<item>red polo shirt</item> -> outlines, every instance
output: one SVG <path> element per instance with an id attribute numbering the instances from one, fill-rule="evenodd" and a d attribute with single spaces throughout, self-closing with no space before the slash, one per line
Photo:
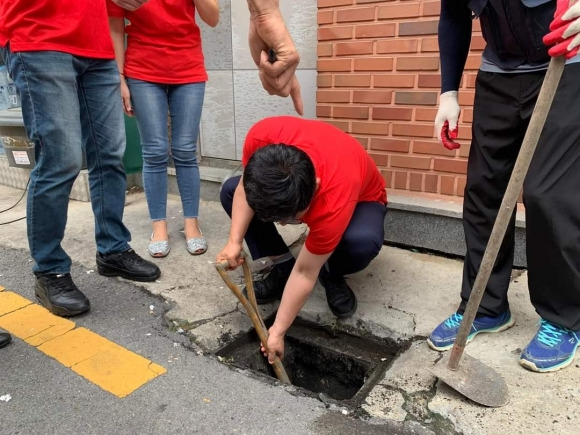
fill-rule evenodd
<path id="1" fill-rule="evenodd" d="M 107 0 L 108 16 L 125 18 L 131 23 L 126 26 L 127 42 L 125 57 L 124 73 L 126 77 L 157 83 L 172 84 L 181 84 L 207 81 L 207 75 L 204 64 L 204 58 L 202 50 L 200 30 L 195 21 L 195 8 L 193 0 L 175 0 L 149 1 L 135 11 L 131 12 L 117 6 L 111 0 Z"/>
<path id="2" fill-rule="evenodd" d="M 273 144 L 283 144 L 295 146 L 306 153 L 314 164 L 316 176 L 321 181 L 307 212 L 301 220 L 309 226 L 309 232 L 305 244 L 308 250 L 314 254 L 321 255 L 330 253 L 336 248 L 350 221 L 357 203 L 362 202 L 378 202 L 387 204 L 385 182 L 373 161 L 357 140 L 332 125 L 319 121 L 286 116 L 268 118 L 256 123 L 249 131 L 244 145 L 242 163 L 244 167 L 253 153 L 259 148 Z"/>
<path id="3" fill-rule="evenodd" d="M 59 51 L 79 56 L 104 59 L 114 59 L 114 52 L 109 30 L 107 12 L 105 2 L 101 0 L 0 0 L 0 45 L 5 46 L 8 41 L 12 52 L 30 51 Z"/>

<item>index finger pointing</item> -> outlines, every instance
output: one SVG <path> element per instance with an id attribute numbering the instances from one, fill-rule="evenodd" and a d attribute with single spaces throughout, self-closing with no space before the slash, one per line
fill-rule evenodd
<path id="1" fill-rule="evenodd" d="M 301 90 L 299 82 L 296 76 L 294 76 L 292 87 L 290 93 L 295 109 L 298 114 L 302 116 L 303 114 L 303 102 L 301 94 Z"/>

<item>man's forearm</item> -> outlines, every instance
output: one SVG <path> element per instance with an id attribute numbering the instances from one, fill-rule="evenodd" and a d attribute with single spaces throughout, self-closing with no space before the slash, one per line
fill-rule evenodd
<path id="1" fill-rule="evenodd" d="M 293 270 L 287 282 L 277 314 L 275 321 L 272 327 L 274 332 L 283 336 L 292 324 L 311 293 L 316 283 L 316 278 L 313 279 L 298 272 Z"/>
<path id="2" fill-rule="evenodd" d="M 457 5 L 454 0 L 442 0 L 440 18 L 438 30 L 438 39 L 440 52 L 441 68 L 442 93 L 449 91 L 454 91 L 458 90 L 461 78 L 469 50 L 471 38 L 472 26 L 471 12 L 466 4 Z"/>
<path id="3" fill-rule="evenodd" d="M 308 298 L 316 283 L 320 270 L 331 254 L 317 255 L 310 253 L 305 245 L 301 250 L 299 254 L 295 265 L 286 284 L 276 318 L 272 328 L 274 333 L 284 335 L 291 325 Z"/>
<path id="4" fill-rule="evenodd" d="M 240 243 L 242 242 L 254 214 L 253 210 L 248 205 L 245 195 L 245 191 L 243 187 L 243 178 L 241 178 L 234 194 L 232 209 L 232 220 L 230 232 L 230 241 Z"/>
<path id="5" fill-rule="evenodd" d="M 249 10 L 252 15 L 260 14 L 272 11 L 279 11 L 279 0 L 247 0 Z"/>

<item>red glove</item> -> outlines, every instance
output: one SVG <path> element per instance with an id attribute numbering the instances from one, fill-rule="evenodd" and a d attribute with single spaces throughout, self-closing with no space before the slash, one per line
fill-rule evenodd
<path id="1" fill-rule="evenodd" d="M 460 144 L 454 141 L 458 135 L 458 127 L 456 126 L 454 130 L 449 130 L 449 122 L 445 121 L 441 129 L 440 136 L 441 141 L 444 147 L 450 150 L 454 150 L 460 148 Z"/>
<path id="2" fill-rule="evenodd" d="M 564 55 L 568 60 L 578 54 L 580 46 L 580 1 L 571 6 L 569 0 L 557 0 L 557 7 L 554 15 L 554 19 L 550 25 L 550 31 L 543 39 L 544 44 L 551 47 L 548 52 L 550 56 L 556 57 Z"/>

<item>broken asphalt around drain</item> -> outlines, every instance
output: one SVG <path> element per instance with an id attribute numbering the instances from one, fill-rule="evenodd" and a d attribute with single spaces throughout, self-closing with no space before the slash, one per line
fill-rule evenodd
<path id="1" fill-rule="evenodd" d="M 531 373 L 518 365 L 519 353 L 537 331 L 538 316 L 529 301 L 526 271 L 514 271 L 509 293 L 511 310 L 516 319 L 515 327 L 499 334 L 480 334 L 467 348 L 467 353 L 494 369 L 504 377 L 510 393 L 510 401 L 507 406 L 495 409 L 482 407 L 464 398 L 434 377 L 428 370 L 442 355 L 428 348 L 425 339 L 436 325 L 457 308 L 462 272 L 462 260 L 385 245 L 379 255 L 366 270 L 348 278 L 358 298 L 358 310 L 353 318 L 338 322 L 329 311 L 322 288 L 318 285 L 300 314 L 301 318 L 322 325 L 355 332 L 381 339 L 394 339 L 408 347 L 398 356 L 361 404 L 357 414 L 374 422 L 386 421 L 412 424 L 423 433 L 495 434 L 499 433 L 554 434 L 573 434 L 580 428 L 580 415 L 575 411 L 580 401 L 580 359 L 561 372 L 546 374 Z M 206 358 L 236 336 L 252 327 L 245 311 L 217 274 L 212 261 L 228 238 L 229 219 L 218 202 L 202 201 L 200 209 L 200 226 L 209 244 L 208 253 L 193 257 L 186 251 L 179 197 L 169 195 L 168 220 L 172 250 L 168 257 L 154 260 L 163 272 L 158 282 L 138 284 L 145 291 L 165 299 L 171 308 L 166 312 L 166 323 L 204 350 Z M 93 218 L 90 203 L 70 201 L 69 218 L 63 246 L 75 262 L 88 270 L 95 270 Z M 151 232 L 144 193 L 137 191 L 127 195 L 124 221 L 133 235 L 132 247 L 141 255 L 147 258 L 146 246 Z M 25 220 L 0 227 L 0 246 L 27 251 Z M 307 229 L 300 226 L 285 226 L 281 231 L 287 243 L 296 253 Z M 22 190 L 0 186 L 0 209 L 4 210 L 19 200 Z M 21 217 L 25 211 L 24 204 L 2 214 L 2 222 Z M 276 304 L 261 307 L 264 318 L 276 311 Z M 250 376 L 241 371 L 238 376 Z"/>

